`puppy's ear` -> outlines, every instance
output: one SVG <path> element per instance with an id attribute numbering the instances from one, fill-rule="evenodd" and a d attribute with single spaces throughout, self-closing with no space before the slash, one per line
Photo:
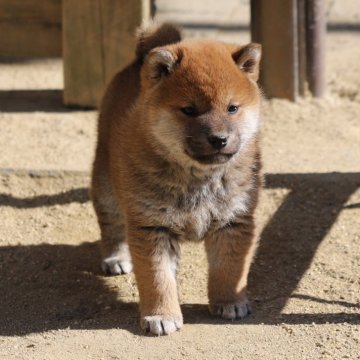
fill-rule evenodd
<path id="1" fill-rule="evenodd" d="M 232 51 L 232 56 L 235 62 L 243 72 L 245 72 L 252 80 L 257 81 L 259 77 L 259 68 L 262 50 L 261 52 L 261 44 L 251 43 L 250 44 Z"/>
<path id="2" fill-rule="evenodd" d="M 164 47 L 168 45 L 176 43 L 181 41 L 182 37 L 180 29 L 173 25 L 168 23 L 164 23 L 160 25 L 153 22 L 145 24 L 137 31 L 137 38 L 136 55 L 138 59 L 142 62 L 148 53 L 153 49 L 159 47 Z"/>
<path id="3" fill-rule="evenodd" d="M 156 81 L 168 76 L 172 73 L 180 61 L 179 55 L 174 51 L 167 48 L 156 48 L 151 50 L 145 59 L 145 65 L 147 69 L 149 79 Z"/>

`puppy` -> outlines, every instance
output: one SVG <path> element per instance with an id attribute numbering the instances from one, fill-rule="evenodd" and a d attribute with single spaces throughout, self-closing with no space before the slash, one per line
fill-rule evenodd
<path id="1" fill-rule="evenodd" d="M 141 327 L 152 333 L 160 335 L 172 333 L 183 326 L 183 318 L 179 304 L 176 281 L 176 271 L 180 253 L 179 244 L 183 241 L 204 241 L 209 265 L 208 293 L 210 313 L 231 320 L 245 317 L 250 312 L 246 292 L 248 272 L 257 245 L 253 216 L 261 183 L 260 168 L 260 155 L 258 143 L 260 91 L 257 85 L 261 47 L 257 44 L 240 46 L 211 41 L 182 41 L 179 31 L 168 23 L 158 27 L 140 31 L 135 61 L 116 75 L 108 87 L 100 110 L 97 147 L 92 176 L 92 197 L 101 230 L 103 259 L 102 266 L 104 271 L 111 274 L 124 274 L 134 270 L 140 297 Z"/>

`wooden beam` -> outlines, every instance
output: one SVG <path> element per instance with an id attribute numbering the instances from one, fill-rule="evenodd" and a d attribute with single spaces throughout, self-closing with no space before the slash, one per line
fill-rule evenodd
<path id="1" fill-rule="evenodd" d="M 63 44 L 64 78 L 65 82 L 64 99 L 65 104 L 86 107 L 94 107 L 98 106 L 105 86 L 117 70 L 127 65 L 134 58 L 135 38 L 135 31 L 144 19 L 150 19 L 150 0 L 63 0 Z"/>
<path id="2" fill-rule="evenodd" d="M 299 68 L 298 45 L 298 33 L 297 0 L 251 0 L 251 19 L 252 41 L 261 43 L 263 48 L 263 55 L 260 81 L 264 89 L 267 96 L 274 97 L 286 98 L 290 100 L 295 100 L 299 93 Z"/>
<path id="3" fill-rule="evenodd" d="M 306 17 L 305 4 L 307 0 L 297 0 L 298 22 L 297 26 L 298 30 L 298 67 L 299 75 L 298 73 L 299 79 L 299 96 L 305 96 L 307 91 L 307 58 L 306 35 Z"/>
<path id="4" fill-rule="evenodd" d="M 0 57 L 52 57 L 61 56 L 61 0 L 0 0 Z"/>
<path id="5" fill-rule="evenodd" d="M 307 67 L 307 76 L 310 92 L 316 97 L 323 97 L 325 90 L 325 38 L 326 30 L 325 7 L 324 0 L 306 0 L 306 35 Z"/>

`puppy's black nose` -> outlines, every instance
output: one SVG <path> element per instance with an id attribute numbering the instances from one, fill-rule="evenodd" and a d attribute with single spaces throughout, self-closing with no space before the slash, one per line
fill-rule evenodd
<path id="1" fill-rule="evenodd" d="M 227 145 L 227 140 L 229 139 L 225 136 L 220 136 L 212 135 L 208 137 L 209 144 L 210 143 L 214 149 L 219 150 Z"/>

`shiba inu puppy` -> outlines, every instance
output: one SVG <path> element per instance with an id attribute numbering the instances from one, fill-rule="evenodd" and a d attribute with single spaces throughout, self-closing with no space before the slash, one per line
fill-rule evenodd
<path id="1" fill-rule="evenodd" d="M 261 183 L 260 166 L 260 155 L 258 143 L 260 91 L 257 85 L 261 47 L 257 44 L 238 46 L 213 41 L 181 40 L 180 32 L 173 26 L 165 24 L 159 27 L 142 30 L 139 35 L 135 61 L 116 75 L 108 87 L 100 110 L 97 147 L 92 176 L 92 197 L 101 230 L 103 258 L 103 270 L 111 274 L 123 274 L 134 270 L 140 296 L 141 327 L 154 334 L 168 334 L 182 327 L 183 319 L 179 304 L 176 281 L 176 269 L 180 253 L 179 242 L 204 240 L 209 264 L 208 294 L 210 313 L 231 320 L 245 317 L 249 312 L 246 290 L 248 273 L 257 243 L 253 216 Z"/>

